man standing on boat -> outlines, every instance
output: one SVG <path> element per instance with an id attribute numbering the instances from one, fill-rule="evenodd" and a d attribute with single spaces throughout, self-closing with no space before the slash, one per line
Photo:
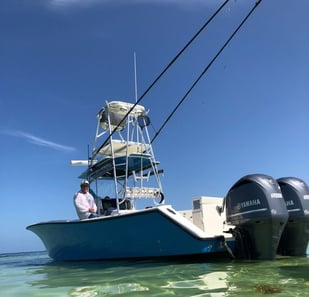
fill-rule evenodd
<path id="1" fill-rule="evenodd" d="M 98 215 L 96 214 L 97 208 L 93 197 L 89 192 L 89 183 L 86 179 L 80 183 L 81 190 L 74 195 L 74 203 L 78 216 L 81 220 L 84 219 L 97 217 Z"/>

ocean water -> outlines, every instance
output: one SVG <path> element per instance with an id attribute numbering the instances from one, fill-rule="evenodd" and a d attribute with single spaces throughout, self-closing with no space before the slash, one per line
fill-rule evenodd
<path id="1" fill-rule="evenodd" d="M 34 253 L 0 254 L 0 295 L 6 297 L 21 296 L 19 297 L 54 296 L 90 297 L 99 296 L 175 296 L 179 297 L 200 296 L 244 296 L 249 297 L 271 295 L 280 297 L 289 296 L 309 296 L 309 258 L 303 257 L 281 257 L 273 261 L 254 261 L 216 260 L 198 263 L 182 262 L 147 261 L 111 261 L 81 262 L 55 262 L 50 259 L 45 252 L 32 252 Z"/>

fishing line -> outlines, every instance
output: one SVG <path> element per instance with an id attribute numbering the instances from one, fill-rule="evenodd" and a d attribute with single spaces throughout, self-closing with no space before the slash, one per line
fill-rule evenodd
<path id="1" fill-rule="evenodd" d="M 141 101 L 145 96 L 159 80 L 165 73 L 176 61 L 191 44 L 200 34 L 226 5 L 230 0 L 225 0 L 223 3 L 215 12 L 203 25 L 197 32 L 178 53 L 164 69 L 155 79 L 139 98 L 133 105 L 125 115 L 121 121 L 119 123 L 113 130 L 109 136 L 100 147 L 95 150 L 92 155 L 92 160 L 98 153 L 107 143 L 115 132 L 121 125 L 123 122 L 133 110 L 137 104 L 139 104 Z"/>
<path id="2" fill-rule="evenodd" d="M 168 122 L 177 110 L 187 97 L 200 80 L 206 73 L 225 48 L 229 43 L 244 24 L 260 3 L 263 0 L 257 0 L 254 6 L 249 12 L 239 25 L 230 36 L 221 48 L 202 72 L 191 86 L 173 110 L 169 115 L 160 128 L 156 133 L 154 137 L 152 138 L 151 143 L 152 144 L 157 137 Z"/>

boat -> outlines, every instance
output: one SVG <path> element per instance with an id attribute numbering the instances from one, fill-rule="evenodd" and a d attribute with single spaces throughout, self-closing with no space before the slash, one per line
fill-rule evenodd
<path id="1" fill-rule="evenodd" d="M 159 168 L 160 163 L 155 156 L 148 128 L 150 121 L 149 112 L 141 105 L 120 101 L 106 102 L 97 115 L 97 123 L 92 154 L 87 160 L 73 160 L 71 165 L 83 165 L 87 168 L 80 174 L 79 179 L 87 179 L 90 183 L 90 190 L 95 199 L 98 210 L 98 217 L 89 219 L 57 220 L 38 223 L 26 227 L 42 240 L 50 257 L 55 260 L 62 261 L 139 259 L 155 259 L 159 258 L 174 259 L 185 258 L 202 260 L 208 258 L 275 259 L 277 254 L 299 256 L 304 255 L 309 239 L 309 186 L 303 181 L 296 178 L 281 178 L 277 180 L 270 176 L 262 174 L 252 174 L 243 177 L 232 186 L 225 197 L 193 197 L 192 202 L 192 209 L 179 211 L 167 204 L 160 178 L 163 170 Z"/>
<path id="2" fill-rule="evenodd" d="M 94 219 L 53 221 L 39 223 L 26 227 L 40 237 L 46 248 L 50 257 L 56 260 L 104 260 L 109 259 L 199 257 L 220 255 L 227 256 L 229 250 L 233 248 L 233 239 L 231 234 L 224 235 L 223 230 L 216 232 L 205 232 L 182 214 L 166 203 L 164 194 L 160 179 L 163 170 L 158 167 L 160 163 L 155 157 L 149 134 L 148 127 L 150 120 L 148 113 L 143 106 L 121 101 L 107 102 L 97 115 L 97 124 L 92 154 L 89 160 L 71 161 L 75 164 L 88 165 L 78 178 L 88 180 L 98 208 L 98 217 Z M 146 206 L 138 207 L 142 200 L 146 200 Z M 106 193 L 107 188 L 110 192 Z"/>
<path id="3" fill-rule="evenodd" d="M 50 257 L 56 260 L 70 261 L 95 260 L 140 259 L 166 258 L 170 259 L 179 258 L 202 259 L 210 257 L 225 257 L 243 259 L 274 260 L 277 255 L 292 256 L 301 256 L 305 255 L 309 239 L 309 186 L 302 180 L 296 177 L 282 177 L 277 179 L 269 175 L 258 173 L 250 174 L 240 178 L 230 189 L 224 197 L 215 197 L 201 196 L 192 198 L 192 210 L 176 210 L 173 206 L 166 203 L 169 197 L 164 193 L 160 177 L 163 172 L 160 162 L 156 159 L 152 144 L 158 133 L 151 139 L 148 127 L 151 123 L 149 112 L 140 103 L 144 96 L 156 82 L 225 5 L 229 1 L 225 1 L 213 15 L 179 53 L 135 103 L 120 101 L 106 101 L 98 113 L 93 147 L 90 156 L 85 160 L 73 160 L 71 165 L 83 165 L 87 167 L 78 177 L 90 181 L 90 190 L 96 201 L 98 217 L 89 219 L 60 220 L 37 223 L 26 227 L 41 239 Z M 256 1 L 253 7 L 192 85 L 171 114 L 172 115 L 238 31 L 261 1 Z"/>

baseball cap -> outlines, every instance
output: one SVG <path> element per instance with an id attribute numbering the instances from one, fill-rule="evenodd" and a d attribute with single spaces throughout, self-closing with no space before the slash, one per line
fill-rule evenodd
<path id="1" fill-rule="evenodd" d="M 80 185 L 82 186 L 85 185 L 89 186 L 89 184 L 88 180 L 83 180 Z"/>

